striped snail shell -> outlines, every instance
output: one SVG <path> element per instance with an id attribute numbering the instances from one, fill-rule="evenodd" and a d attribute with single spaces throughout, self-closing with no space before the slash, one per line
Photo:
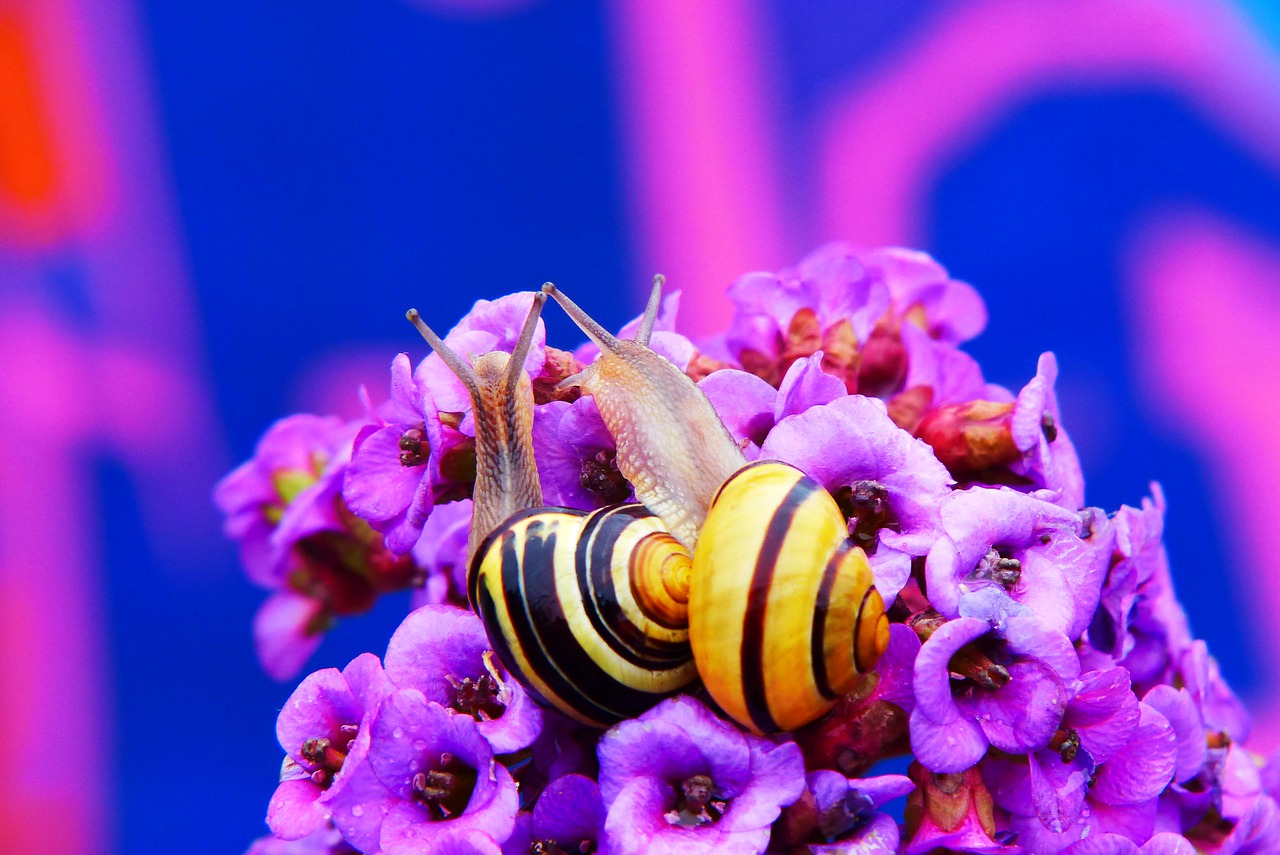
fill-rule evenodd
<path id="1" fill-rule="evenodd" d="M 730 717 L 759 733 L 795 730 L 815 719 L 855 688 L 859 675 L 868 672 L 888 644 L 889 624 L 865 554 L 848 537 L 847 524 L 834 499 L 821 485 L 790 465 L 762 460 L 735 472 L 713 499 L 695 552 L 689 601 L 692 650 L 707 691 Z"/>
<path id="2" fill-rule="evenodd" d="M 587 512 L 536 507 L 507 519 L 481 543 L 469 579 L 469 595 L 509 673 L 517 674 L 535 695 L 583 723 L 599 727 L 639 715 L 665 697 L 686 688 L 698 675 L 690 652 L 687 613 L 690 555 L 664 528 L 661 520 L 636 503 Z"/>
<path id="3" fill-rule="evenodd" d="M 687 606 L 692 555 L 655 515 L 637 503 L 588 512 L 544 506 L 532 448 L 533 394 L 523 366 L 546 295 L 536 297 L 513 354 L 483 353 L 472 366 L 454 352 L 411 310 L 409 316 L 435 351 L 468 388 L 475 418 L 477 469 L 468 552 L 468 594 L 504 667 L 536 698 L 587 725 L 602 727 L 639 714 L 666 697 L 686 689 L 698 678 L 688 643 Z"/>
<path id="4" fill-rule="evenodd" d="M 592 394 L 618 447 L 617 463 L 645 506 L 662 518 L 674 536 L 694 551 L 688 599 L 689 633 L 696 668 L 710 695 L 731 718 L 757 732 L 793 731 L 825 714 L 873 666 L 889 642 L 888 620 L 864 552 L 849 539 L 846 520 L 831 495 L 818 483 L 790 465 L 770 460 L 749 465 L 703 394 L 680 369 L 645 346 L 656 313 L 658 281 L 641 328 L 644 341 L 624 341 L 613 337 L 552 285 L 543 287 L 601 349 L 601 357 L 574 379 L 585 394 Z"/>

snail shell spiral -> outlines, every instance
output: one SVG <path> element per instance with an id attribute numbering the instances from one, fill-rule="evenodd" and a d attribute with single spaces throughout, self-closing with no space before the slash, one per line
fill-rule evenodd
<path id="1" fill-rule="evenodd" d="M 761 733 L 793 730 L 815 720 L 855 687 L 858 678 L 873 666 L 888 644 L 890 627 L 865 554 L 849 540 L 846 521 L 831 495 L 817 482 L 792 466 L 770 460 L 745 466 L 728 479 L 712 501 L 695 551 L 689 600 L 690 638 L 697 666 L 707 690 L 726 713 L 745 726 Z"/>
<path id="2" fill-rule="evenodd" d="M 505 667 L 539 698 L 580 722 L 599 727 L 639 715 L 662 699 L 687 687 L 698 677 L 688 643 L 687 616 L 688 584 L 692 560 L 687 550 L 666 531 L 661 520 L 636 503 L 587 512 L 558 508 L 537 508 L 513 515 L 486 537 L 476 552 L 469 576 L 469 597 Z"/>

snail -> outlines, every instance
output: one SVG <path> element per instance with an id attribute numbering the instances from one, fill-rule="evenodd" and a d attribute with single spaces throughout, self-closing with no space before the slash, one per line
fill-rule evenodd
<path id="1" fill-rule="evenodd" d="M 536 483 L 529 427 L 533 400 L 521 365 L 542 303 L 536 300 L 502 386 L 479 379 L 486 360 L 507 367 L 506 354 L 484 354 L 469 381 L 469 369 L 411 311 L 410 318 L 470 390 L 476 411 L 478 472 L 469 564 L 471 598 L 508 670 L 537 695 L 581 722 L 601 726 L 637 714 L 662 697 L 689 687 L 697 676 L 723 711 L 742 725 L 758 733 L 794 730 L 826 713 L 873 665 L 888 643 L 888 621 L 864 553 L 849 540 L 845 518 L 827 490 L 799 470 L 776 460 L 748 463 L 709 402 L 688 376 L 648 347 L 660 299 L 661 279 L 657 279 L 636 337 L 630 341 L 612 336 L 552 284 L 542 286 L 602 351 L 597 361 L 563 382 L 592 395 L 617 446 L 617 464 L 641 502 L 586 514 L 562 508 L 539 508 L 525 488 L 515 508 L 509 496 L 489 493 L 502 483 Z M 521 466 L 525 471 L 482 479 L 480 471 Z M 529 454 L 506 452 L 502 444 L 529 448 Z M 481 420 L 505 422 L 500 428 L 481 428 Z"/>
<path id="2" fill-rule="evenodd" d="M 686 599 L 692 557 L 655 514 L 634 503 L 588 512 L 566 508 L 544 507 L 532 446 L 533 393 L 523 366 L 546 295 L 536 295 L 513 353 L 491 352 L 478 357 L 473 367 L 455 353 L 411 310 L 407 316 L 468 390 L 474 408 L 477 468 L 467 557 L 469 598 L 504 666 L 536 697 L 581 722 L 599 727 L 639 715 L 663 698 L 687 688 L 698 678 L 688 643 Z"/>

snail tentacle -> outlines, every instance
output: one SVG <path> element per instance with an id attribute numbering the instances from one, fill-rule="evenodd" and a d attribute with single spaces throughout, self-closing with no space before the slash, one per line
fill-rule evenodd
<path id="1" fill-rule="evenodd" d="M 539 292 L 534 298 L 512 354 L 496 351 L 483 354 L 471 365 L 434 333 L 413 309 L 407 314 L 428 343 L 468 389 L 472 402 L 477 448 L 476 479 L 473 491 L 473 513 L 467 551 L 468 564 L 473 561 L 482 540 L 502 522 L 518 512 L 542 505 L 543 500 L 533 452 L 532 427 L 534 405 L 531 382 L 523 369 L 546 297 Z"/>
<path id="2" fill-rule="evenodd" d="M 617 446 L 619 468 L 645 506 L 664 520 L 673 536 L 692 550 L 713 496 L 730 475 L 746 464 L 745 458 L 706 397 L 683 371 L 638 340 L 619 339 L 607 332 L 553 285 L 543 285 L 544 292 L 554 298 L 572 319 L 601 348 L 601 356 L 579 375 L 578 383 L 584 394 L 592 395 Z M 641 330 L 651 333 L 662 282 L 656 282 Z"/>
<path id="3" fill-rule="evenodd" d="M 648 346 L 661 304 L 661 291 L 666 278 L 659 274 L 654 277 L 649 299 L 638 330 L 633 340 L 642 345 Z"/>

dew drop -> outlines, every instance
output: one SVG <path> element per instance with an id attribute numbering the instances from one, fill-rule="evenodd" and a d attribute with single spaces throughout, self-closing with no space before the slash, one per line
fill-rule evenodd
<path id="1" fill-rule="evenodd" d="M 351 810 L 351 814 L 357 818 L 363 816 L 365 809 L 363 805 L 356 804 L 358 805 L 353 806 Z"/>
<path id="2" fill-rule="evenodd" d="M 424 750 L 427 746 L 426 740 L 422 739 L 415 739 L 413 743 L 414 749 L 420 751 Z"/>
<path id="3" fill-rule="evenodd" d="M 402 727 L 395 727 L 392 733 L 393 738 L 398 739 L 404 738 L 405 733 Z"/>

